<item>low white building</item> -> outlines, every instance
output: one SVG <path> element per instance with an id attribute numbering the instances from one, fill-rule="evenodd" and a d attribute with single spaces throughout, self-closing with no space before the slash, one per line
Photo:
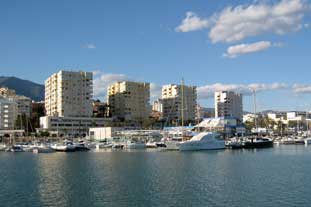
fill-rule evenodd
<path id="1" fill-rule="evenodd" d="M 291 112 L 287 112 L 287 120 L 290 121 L 303 121 L 307 118 L 306 117 L 307 112 L 297 111 L 293 111 Z"/>
<path id="2" fill-rule="evenodd" d="M 15 124 L 17 117 L 17 103 L 13 101 L 3 98 L 0 97 L 0 130 L 12 130 L 15 128 Z"/>
<path id="3" fill-rule="evenodd" d="M 99 140 L 97 141 L 106 140 L 110 140 L 114 138 L 116 133 L 117 132 L 121 130 L 122 130 L 122 128 L 116 127 L 94 127 L 89 129 L 89 138 L 92 140 Z"/>
<path id="4" fill-rule="evenodd" d="M 40 117 L 40 129 L 37 129 L 37 131 L 46 131 L 57 134 L 57 135 L 76 136 L 87 135 L 89 131 L 90 128 L 95 127 L 102 127 L 106 126 L 111 123 L 111 119 L 109 118 L 104 118 L 82 117 L 60 117 L 46 116 L 44 117 Z"/>

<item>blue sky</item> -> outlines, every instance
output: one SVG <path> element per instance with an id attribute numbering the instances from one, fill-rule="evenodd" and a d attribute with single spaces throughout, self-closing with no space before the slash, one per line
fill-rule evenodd
<path id="1" fill-rule="evenodd" d="M 12 0 L 3 0 L 0 9 L 0 75 L 11 75 L 41 83 L 51 74 L 61 69 L 74 70 L 97 71 L 95 77 L 95 95 L 101 97 L 105 96 L 105 87 L 113 81 L 127 79 L 152 82 L 154 99 L 158 94 L 158 90 L 162 84 L 179 83 L 183 76 L 187 84 L 197 85 L 201 104 L 213 108 L 212 91 L 220 89 L 231 89 L 241 91 L 246 94 L 244 103 L 246 110 L 251 110 L 251 101 L 245 88 L 257 83 L 259 109 L 271 109 L 290 110 L 311 108 L 310 58 L 311 48 L 311 17 L 309 0 L 273 0 L 253 1 L 239 0 L 235 1 L 223 0 L 160 0 L 156 1 L 132 0 L 49 1 L 33 0 L 22 1 Z"/>

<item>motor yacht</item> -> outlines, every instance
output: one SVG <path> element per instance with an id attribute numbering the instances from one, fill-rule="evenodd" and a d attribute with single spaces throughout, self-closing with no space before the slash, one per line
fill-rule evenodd
<path id="1" fill-rule="evenodd" d="M 51 145 L 51 148 L 55 150 L 56 151 L 67 152 L 71 152 L 75 151 L 76 147 L 75 146 L 72 142 L 68 141 L 63 142 L 65 143 L 57 143 L 53 145 Z"/>
<path id="2" fill-rule="evenodd" d="M 158 147 L 156 142 L 147 142 L 146 144 L 146 148 L 157 148 Z"/>
<path id="3" fill-rule="evenodd" d="M 52 153 L 56 151 L 51 147 L 50 146 L 41 144 L 42 145 L 35 146 L 33 149 L 33 153 Z"/>
<path id="4" fill-rule="evenodd" d="M 75 148 L 75 151 L 88 151 L 91 149 L 86 145 L 88 144 L 83 141 L 79 141 L 79 142 L 74 144 Z"/>
<path id="5" fill-rule="evenodd" d="M 221 138 L 220 134 L 212 132 L 202 132 L 192 137 L 190 140 L 179 143 L 177 146 L 178 147 L 180 151 L 202 150 L 208 150 L 225 149 L 225 141 Z"/>

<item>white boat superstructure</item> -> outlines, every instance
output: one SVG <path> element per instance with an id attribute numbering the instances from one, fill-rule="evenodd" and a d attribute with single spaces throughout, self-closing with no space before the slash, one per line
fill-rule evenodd
<path id="1" fill-rule="evenodd" d="M 221 149 L 225 149 L 225 141 L 222 139 L 221 138 L 220 134 L 211 132 L 202 132 L 197 135 L 193 137 L 188 141 L 182 142 L 178 145 L 180 151 L 202 150 L 210 150 Z"/>

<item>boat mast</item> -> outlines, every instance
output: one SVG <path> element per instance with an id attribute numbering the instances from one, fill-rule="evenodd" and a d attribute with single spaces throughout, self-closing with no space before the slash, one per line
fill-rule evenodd
<path id="1" fill-rule="evenodd" d="M 257 120 L 257 112 L 256 97 L 256 92 L 254 88 L 252 89 L 253 93 L 253 97 L 254 111 L 254 119 L 255 125 L 256 133 L 258 133 Z"/>
<path id="2" fill-rule="evenodd" d="M 307 136 L 309 136 L 309 125 L 308 114 L 308 110 L 306 110 L 306 116 L 307 130 Z"/>
<path id="3" fill-rule="evenodd" d="M 183 128 L 184 124 L 184 80 L 182 77 L 181 90 L 182 99 L 181 104 L 181 125 Z"/>

